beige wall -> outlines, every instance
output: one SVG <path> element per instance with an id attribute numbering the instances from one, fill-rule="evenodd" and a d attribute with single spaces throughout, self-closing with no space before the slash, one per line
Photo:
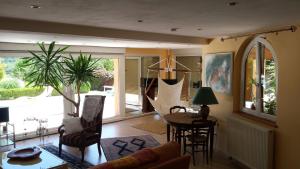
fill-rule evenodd
<path id="1" fill-rule="evenodd" d="M 273 47 L 277 55 L 278 65 L 278 100 L 277 121 L 275 151 L 275 169 L 293 169 L 300 168 L 300 131 L 299 133 L 300 125 L 300 111 L 299 107 L 300 103 L 300 45 L 300 30 L 294 33 L 290 32 L 281 32 L 277 35 L 271 34 L 266 35 L 267 39 Z M 208 53 L 223 52 L 234 51 L 233 95 L 227 95 L 216 93 L 220 105 L 211 106 L 211 110 L 213 115 L 219 118 L 220 122 L 218 137 L 219 148 L 226 152 L 226 118 L 235 111 L 239 110 L 240 71 L 241 59 L 246 42 L 247 41 L 252 40 L 248 38 L 239 38 L 236 40 L 226 40 L 224 43 L 217 39 L 213 41 L 207 46 L 203 47 L 203 56 Z"/>

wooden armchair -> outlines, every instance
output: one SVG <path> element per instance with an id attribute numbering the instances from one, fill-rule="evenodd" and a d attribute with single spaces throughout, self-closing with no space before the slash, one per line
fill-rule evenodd
<path id="1" fill-rule="evenodd" d="M 61 154 L 62 145 L 65 145 L 79 148 L 82 154 L 82 162 L 84 159 L 84 153 L 85 147 L 89 146 L 93 144 L 97 144 L 99 155 L 100 157 L 101 153 L 100 142 L 101 138 L 102 128 L 102 120 L 105 97 L 106 96 L 96 95 L 86 95 L 85 98 L 82 115 L 80 118 L 81 123 L 83 128 L 83 131 L 75 133 L 70 134 L 66 134 L 64 128 L 63 124 L 58 128 L 59 136 L 59 157 Z"/>

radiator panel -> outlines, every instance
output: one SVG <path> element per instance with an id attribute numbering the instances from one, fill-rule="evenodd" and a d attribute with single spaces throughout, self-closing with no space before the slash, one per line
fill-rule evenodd
<path id="1" fill-rule="evenodd" d="M 251 123 L 245 120 L 238 117 L 233 116 L 228 119 L 228 153 L 231 157 L 252 169 L 273 169 L 274 135 L 274 130 L 271 128 L 264 127 L 257 124 Z"/>

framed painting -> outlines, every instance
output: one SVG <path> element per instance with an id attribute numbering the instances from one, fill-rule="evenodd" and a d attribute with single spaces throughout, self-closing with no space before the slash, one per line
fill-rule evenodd
<path id="1" fill-rule="evenodd" d="M 204 71 L 205 84 L 207 87 L 211 87 L 213 91 L 221 93 L 231 94 L 232 88 L 232 77 L 233 57 L 233 52 L 227 52 L 225 53 L 214 53 L 205 55 L 204 62 L 204 67 L 205 73 Z"/>

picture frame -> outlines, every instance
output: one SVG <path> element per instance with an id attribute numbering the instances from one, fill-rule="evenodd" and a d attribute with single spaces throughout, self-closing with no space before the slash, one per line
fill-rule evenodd
<path id="1" fill-rule="evenodd" d="M 214 92 L 222 93 L 227 94 L 231 94 L 232 92 L 232 87 L 233 57 L 233 52 L 224 52 L 220 53 L 210 53 L 205 55 L 204 60 L 204 82 L 205 86 L 210 87 L 211 87 Z"/>

